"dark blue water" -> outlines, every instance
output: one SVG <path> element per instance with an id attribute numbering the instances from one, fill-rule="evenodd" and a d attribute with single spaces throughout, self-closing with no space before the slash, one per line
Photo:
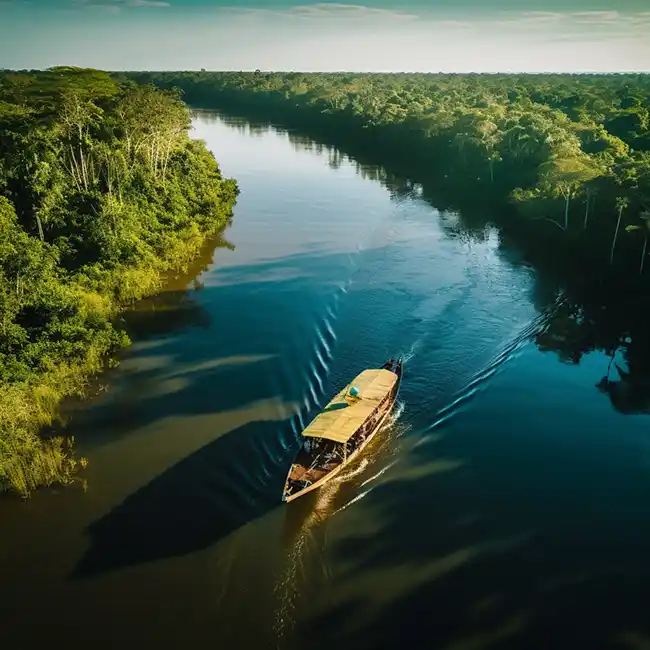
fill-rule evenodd
<path id="1" fill-rule="evenodd" d="M 596 385 L 608 371 L 610 357 L 599 351 L 584 354 L 579 364 L 563 363 L 556 351 L 541 352 L 538 335 L 550 332 L 557 348 L 572 354 L 582 346 L 562 316 L 576 308 L 558 284 L 533 267 L 491 227 L 468 229 L 461 215 L 436 210 L 412 183 L 405 192 L 388 188 L 382 167 L 363 166 L 302 136 L 202 112 L 195 118 L 195 136 L 206 140 L 227 175 L 236 177 L 242 189 L 233 224 L 223 236 L 236 247 L 209 247 L 193 272 L 127 316 L 136 341 L 118 369 L 104 377 L 98 397 L 72 409 L 70 429 L 90 463 L 83 475 L 88 485 L 37 494 L 29 503 L 1 503 L 2 629 L 13 647 L 113 648 L 118 647 L 395 648 L 407 642 L 430 648 L 640 648 L 649 643 L 650 443 L 647 414 L 622 414 Z M 281 489 L 303 424 L 352 376 L 397 355 L 408 357 L 399 408 L 380 438 L 337 482 L 289 505 L 280 504 Z"/>

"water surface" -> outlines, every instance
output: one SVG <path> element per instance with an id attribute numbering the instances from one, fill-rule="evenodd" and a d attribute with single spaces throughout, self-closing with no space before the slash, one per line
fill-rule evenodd
<path id="1" fill-rule="evenodd" d="M 563 363 L 557 353 L 540 351 L 540 333 L 546 331 L 546 344 L 572 356 L 582 343 L 563 330 L 568 299 L 559 286 L 533 267 L 491 227 L 466 226 L 462 215 L 436 210 L 417 184 L 387 182 L 385 169 L 364 165 L 300 135 L 202 111 L 195 117 L 195 133 L 214 151 L 225 174 L 238 178 L 242 191 L 227 238 L 235 247 L 208 248 L 192 273 L 126 316 L 136 341 L 118 368 L 102 378 L 98 396 L 73 409 L 70 430 L 90 464 L 84 475 L 87 486 L 40 492 L 26 503 L 8 499 L 0 503 L 1 626 L 9 647 L 122 648 L 141 647 L 332 648 L 395 648 L 407 641 L 434 648 L 551 648 L 650 647 L 647 546 L 650 542 L 650 440 L 644 406 L 617 410 L 596 385 L 607 372 L 610 359 L 600 351 L 584 355 L 578 365 Z M 378 441 L 336 482 L 287 506 L 279 503 L 284 477 L 297 448 L 300 427 L 352 376 L 397 354 L 408 358 L 399 407 Z"/>

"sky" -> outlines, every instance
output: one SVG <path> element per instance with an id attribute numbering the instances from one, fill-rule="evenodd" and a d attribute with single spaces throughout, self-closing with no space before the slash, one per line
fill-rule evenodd
<path id="1" fill-rule="evenodd" d="M 650 0 L 364 0 L 356 4 L 294 0 L 0 0 L 0 68 L 27 69 L 66 65 L 116 70 L 251 70 L 469 72 L 650 72 Z"/>

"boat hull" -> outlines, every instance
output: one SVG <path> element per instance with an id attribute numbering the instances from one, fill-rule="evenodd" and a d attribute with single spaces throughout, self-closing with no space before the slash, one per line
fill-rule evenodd
<path id="1" fill-rule="evenodd" d="M 289 496 L 283 495 L 283 502 L 288 503 L 300 497 L 321 487 L 330 481 L 357 458 L 374 438 L 379 431 L 383 426 L 393 410 L 394 406 L 397 401 L 403 375 L 403 365 L 400 359 L 396 373 L 398 377 L 395 388 L 394 394 L 385 412 L 377 424 L 359 447 L 354 450 L 345 460 L 320 479 L 296 493 Z M 386 369 L 391 362 L 389 361 L 381 367 Z"/>

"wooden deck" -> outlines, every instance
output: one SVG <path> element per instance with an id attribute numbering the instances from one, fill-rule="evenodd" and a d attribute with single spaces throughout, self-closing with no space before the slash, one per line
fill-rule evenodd
<path id="1" fill-rule="evenodd" d="M 323 466 L 319 466 L 311 469 L 298 464 L 293 467 L 289 478 L 292 480 L 316 482 L 334 470 L 340 463 L 331 462 Z"/>

